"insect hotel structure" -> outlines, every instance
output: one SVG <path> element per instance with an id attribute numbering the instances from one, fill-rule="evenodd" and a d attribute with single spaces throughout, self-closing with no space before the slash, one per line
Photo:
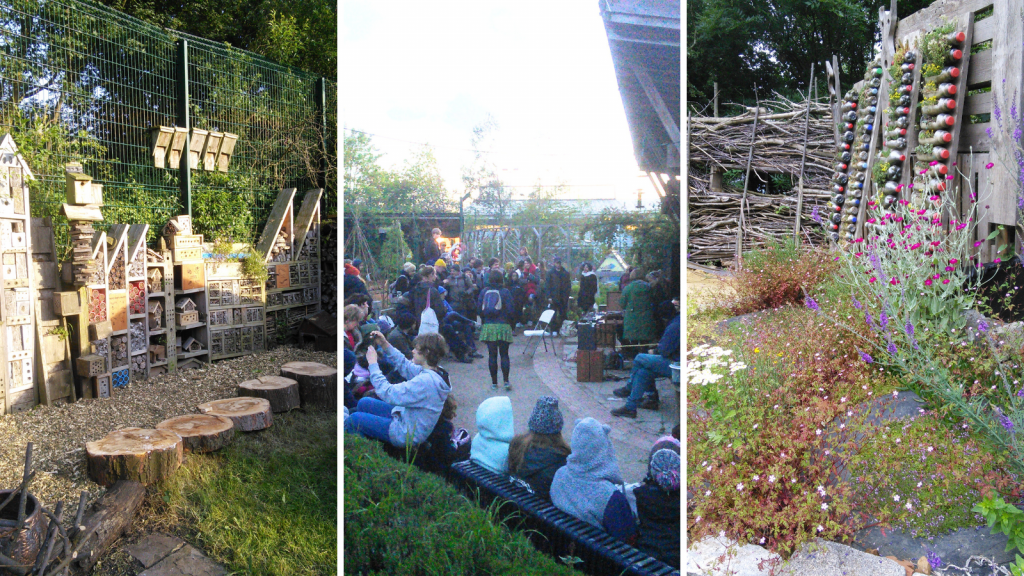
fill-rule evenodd
<path id="1" fill-rule="evenodd" d="M 264 258 L 268 266 L 268 278 L 266 286 L 266 335 L 269 340 L 295 331 L 304 318 L 316 314 L 320 309 L 320 216 L 319 205 L 323 192 L 322 188 L 306 191 L 297 214 L 294 209 L 296 189 L 284 189 L 279 194 L 256 249 Z"/>
<path id="2" fill-rule="evenodd" d="M 148 224 L 112 224 L 101 230 L 103 189 L 78 163 L 69 163 L 65 169 L 66 201 L 59 210 L 69 221 L 70 258 L 57 262 L 52 223 L 48 219 L 31 217 L 28 183 L 33 174 L 9 134 L 0 139 L 0 258 L 2 262 L 0 320 L 0 412 L 26 410 L 37 404 L 117 397 L 119 389 L 131 382 L 224 359 L 267 350 L 272 338 L 288 333 L 320 309 L 320 189 L 310 190 L 296 207 L 295 188 L 280 192 L 257 249 L 257 257 L 268 267 L 269 281 L 245 276 L 241 262 L 206 254 L 202 235 L 194 234 L 189 216 L 173 217 L 160 231 L 157 251 L 146 244 L 151 231 Z M 249 247 L 235 244 L 236 258 Z"/>

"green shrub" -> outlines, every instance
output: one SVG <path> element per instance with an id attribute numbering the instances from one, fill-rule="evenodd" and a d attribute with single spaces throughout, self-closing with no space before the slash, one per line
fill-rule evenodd
<path id="1" fill-rule="evenodd" d="M 798 244 L 790 237 L 782 241 L 771 239 L 762 248 L 743 254 L 743 269 L 737 271 L 730 281 L 736 292 L 737 298 L 730 308 L 732 314 L 736 315 L 801 303 L 805 291 L 813 294 L 818 286 L 828 281 L 838 269 L 834 255 L 823 249 L 808 249 Z"/>
<path id="2" fill-rule="evenodd" d="M 388 457 L 377 442 L 346 434 L 344 455 L 345 475 L 344 496 L 345 574 L 467 575 L 488 574 L 547 575 L 570 575 L 578 573 L 536 550 L 524 535 L 513 531 L 496 519 L 497 512 L 494 507 L 484 510 L 463 496 L 439 477 Z"/>

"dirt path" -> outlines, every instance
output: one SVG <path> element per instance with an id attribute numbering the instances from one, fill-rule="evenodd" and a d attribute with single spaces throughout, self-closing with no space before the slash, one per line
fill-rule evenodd
<path id="1" fill-rule="evenodd" d="M 701 270 L 686 269 L 686 286 L 688 306 L 695 301 L 699 307 L 708 303 L 717 298 L 734 294 L 733 290 L 723 280 L 729 277 L 729 273 L 725 271 L 718 273 L 712 273 Z"/>

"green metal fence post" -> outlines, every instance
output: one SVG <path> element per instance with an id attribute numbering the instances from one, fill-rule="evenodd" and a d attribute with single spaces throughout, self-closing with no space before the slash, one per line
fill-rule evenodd
<path id="1" fill-rule="evenodd" d="M 177 76 L 176 80 L 177 104 L 177 125 L 191 131 L 189 108 L 189 75 L 188 70 L 189 64 L 187 40 L 182 39 L 177 41 Z M 190 133 L 186 135 L 179 168 L 179 186 L 181 201 L 181 206 L 184 213 L 191 217 L 192 213 L 191 198 L 190 138 Z"/>
<path id="2" fill-rule="evenodd" d="M 314 101 L 316 112 L 317 129 L 320 134 L 320 145 L 319 180 L 318 187 L 326 189 L 327 185 L 327 131 L 326 108 L 326 79 L 322 77 L 316 80 L 315 87 Z"/>

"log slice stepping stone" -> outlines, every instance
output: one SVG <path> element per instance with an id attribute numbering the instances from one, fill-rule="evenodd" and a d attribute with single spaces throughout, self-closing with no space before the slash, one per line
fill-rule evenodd
<path id="1" fill-rule="evenodd" d="M 304 406 L 310 405 L 337 412 L 337 369 L 322 364 L 311 362 L 290 362 L 281 367 L 281 376 L 298 381 L 301 400 Z"/>
<path id="2" fill-rule="evenodd" d="M 226 417 L 206 414 L 189 414 L 171 418 L 160 423 L 155 427 L 160 430 L 168 430 L 176 433 L 182 438 L 185 450 L 198 453 L 212 452 L 226 446 L 234 437 L 234 422 Z"/>
<path id="3" fill-rule="evenodd" d="M 86 443 L 86 447 L 89 477 L 102 486 L 110 486 L 119 480 L 132 480 L 148 485 L 170 476 L 177 470 L 183 459 L 183 442 L 179 434 L 166 430 L 135 428 L 125 428 L 110 433 L 99 441 Z"/>
<path id="4" fill-rule="evenodd" d="M 263 398 L 240 397 L 213 401 L 199 405 L 198 408 L 201 413 L 226 417 L 233 421 L 238 430 L 245 432 L 261 430 L 272 426 L 272 413 L 269 401 Z"/>
<path id="5" fill-rule="evenodd" d="M 301 406 L 299 386 L 296 380 L 279 376 L 262 376 L 257 379 L 245 381 L 239 384 L 238 391 L 239 396 L 264 398 L 269 401 L 273 412 L 278 413 L 290 411 Z"/>

